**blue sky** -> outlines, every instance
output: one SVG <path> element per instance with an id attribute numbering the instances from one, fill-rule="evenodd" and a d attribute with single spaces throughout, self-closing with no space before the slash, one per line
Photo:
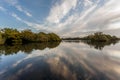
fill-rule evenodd
<path id="1" fill-rule="evenodd" d="M 5 27 L 12 28 L 16 28 L 19 30 L 30 29 L 33 31 L 56 32 L 54 33 L 56 33 L 63 37 L 64 36 L 82 36 L 93 32 L 100 31 L 111 34 L 119 36 L 120 28 L 120 4 L 119 6 L 120 2 L 119 0 L 0 0 L 0 28 L 7 28 Z"/>

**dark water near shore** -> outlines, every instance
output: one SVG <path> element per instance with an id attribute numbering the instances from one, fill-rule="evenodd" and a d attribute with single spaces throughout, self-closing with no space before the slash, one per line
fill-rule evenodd
<path id="1" fill-rule="evenodd" d="M 23 45 L 9 46 L 0 46 L 0 80 L 120 80 L 120 43 L 115 42 L 109 43 L 92 43 L 84 41 L 80 41 L 72 42 L 73 41 L 65 42 L 64 41 L 60 43 L 35 43 Z"/>

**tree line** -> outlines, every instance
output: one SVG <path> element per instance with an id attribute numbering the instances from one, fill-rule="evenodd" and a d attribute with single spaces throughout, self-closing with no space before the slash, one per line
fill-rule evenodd
<path id="1" fill-rule="evenodd" d="M 57 41 L 61 41 L 60 37 L 56 34 L 55 33 L 51 33 L 45 34 L 47 33 L 41 32 L 35 33 L 30 30 L 28 30 L 18 31 L 17 29 L 7 28 L 3 28 L 5 29 L 1 29 L 0 32 L 0 44 L 23 44 L 31 42 L 50 42 Z"/>

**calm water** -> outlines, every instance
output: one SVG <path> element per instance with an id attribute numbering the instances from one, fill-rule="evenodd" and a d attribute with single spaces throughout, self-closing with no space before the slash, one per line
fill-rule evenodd
<path id="1" fill-rule="evenodd" d="M 91 44 L 90 42 L 85 42 L 87 41 L 82 42 L 76 41 L 78 42 L 71 42 L 51 43 L 45 43 L 39 44 L 41 43 L 21 45 L 13 46 L 0 46 L 0 80 L 120 80 L 120 43 L 95 43 Z"/>

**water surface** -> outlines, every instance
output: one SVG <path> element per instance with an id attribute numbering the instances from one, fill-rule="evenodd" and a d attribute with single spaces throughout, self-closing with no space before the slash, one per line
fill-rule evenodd
<path id="1" fill-rule="evenodd" d="M 64 41 L 60 43 L 36 43 L 23 45 L 9 46 L 0 46 L 0 80 L 120 80 L 120 43 L 115 44 L 115 43 L 108 44 L 108 43 L 99 43 L 90 44 L 89 42 L 77 41 L 79 42 L 64 42 Z"/>

